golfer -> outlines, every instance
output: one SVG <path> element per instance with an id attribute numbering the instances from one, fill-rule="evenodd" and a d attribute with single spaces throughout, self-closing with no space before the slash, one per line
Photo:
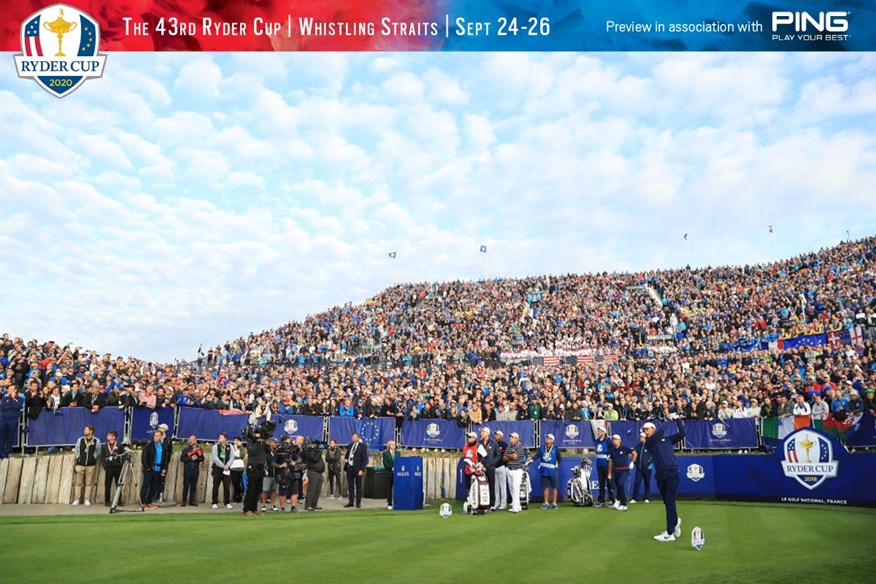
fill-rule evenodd
<path id="1" fill-rule="evenodd" d="M 677 460 L 674 451 L 674 446 L 684 438 L 685 432 L 682 421 L 673 413 L 677 428 L 677 433 L 669 437 L 665 437 L 665 428 L 657 429 L 653 423 L 647 421 L 642 430 L 646 434 L 645 446 L 651 454 L 656 473 L 656 481 L 664 502 L 666 513 L 666 530 L 653 538 L 658 541 L 663 542 L 673 541 L 681 535 L 681 519 L 677 513 L 676 502 L 679 485 L 679 472 Z"/>

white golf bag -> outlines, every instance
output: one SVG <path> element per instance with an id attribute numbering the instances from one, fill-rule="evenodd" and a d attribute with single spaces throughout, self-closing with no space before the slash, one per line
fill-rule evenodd
<path id="1" fill-rule="evenodd" d="M 490 507 L 490 488 L 488 480 L 483 471 L 483 467 L 480 463 L 476 463 L 466 460 L 465 462 L 473 469 L 472 478 L 467 500 L 463 503 L 463 511 L 468 514 L 479 515 L 486 513 Z"/>
<path id="2" fill-rule="evenodd" d="M 580 466 L 572 468 L 573 478 L 568 481 L 566 488 L 566 496 L 577 507 L 589 507 L 594 505 L 590 484 L 591 466 L 592 464 L 589 458 L 583 457 Z"/>
<path id="3" fill-rule="evenodd" d="M 522 509 L 528 509 L 528 505 L 530 500 L 531 488 L 531 484 L 529 472 L 529 466 L 532 461 L 529 461 L 524 464 L 522 478 L 520 486 L 519 500 Z"/>

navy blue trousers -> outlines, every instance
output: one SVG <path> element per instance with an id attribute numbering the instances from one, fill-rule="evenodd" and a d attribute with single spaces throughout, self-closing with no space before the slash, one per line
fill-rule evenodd
<path id="1" fill-rule="evenodd" d="M 18 430 L 18 418 L 14 420 L 0 420 L 0 460 L 10 456 L 15 442 L 16 433 Z"/>
<path id="2" fill-rule="evenodd" d="M 677 524 L 678 518 L 676 502 L 678 494 L 679 480 L 678 470 L 677 468 L 662 474 L 658 474 L 656 478 L 657 484 L 665 506 L 666 514 L 666 532 L 671 535 L 674 531 Z"/>

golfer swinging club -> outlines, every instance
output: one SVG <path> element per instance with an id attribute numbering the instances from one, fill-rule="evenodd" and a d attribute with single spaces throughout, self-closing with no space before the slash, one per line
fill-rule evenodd
<path id="1" fill-rule="evenodd" d="M 674 445 L 681 441 L 686 435 L 682 421 L 673 413 L 678 432 L 666 439 L 665 434 L 665 428 L 657 429 L 653 423 L 647 422 L 642 429 L 646 436 L 645 446 L 651 454 L 656 473 L 656 481 L 664 502 L 666 513 L 666 530 L 653 538 L 658 541 L 663 542 L 673 541 L 681 535 L 681 519 L 677 513 L 676 502 L 680 480 L 677 460 L 674 451 Z"/>

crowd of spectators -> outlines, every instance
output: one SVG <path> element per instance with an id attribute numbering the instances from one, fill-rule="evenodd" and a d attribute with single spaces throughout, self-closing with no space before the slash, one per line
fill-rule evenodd
<path id="1" fill-rule="evenodd" d="M 876 353 L 873 342 L 737 352 L 739 343 L 845 329 L 876 323 L 876 236 L 772 264 L 632 273 L 576 275 L 395 285 L 360 305 L 341 306 L 277 328 L 199 351 L 195 360 L 161 364 L 113 356 L 53 342 L 22 341 L 5 333 L 0 340 L 0 387 L 14 385 L 25 393 L 28 417 L 61 407 L 179 407 L 338 416 L 455 419 L 462 425 L 502 419 L 659 419 L 675 413 L 687 418 L 770 417 L 786 414 L 799 394 L 818 412 L 875 411 Z M 577 352 L 607 354 L 613 359 L 550 362 L 506 359 L 510 355 L 569 355 Z"/>

